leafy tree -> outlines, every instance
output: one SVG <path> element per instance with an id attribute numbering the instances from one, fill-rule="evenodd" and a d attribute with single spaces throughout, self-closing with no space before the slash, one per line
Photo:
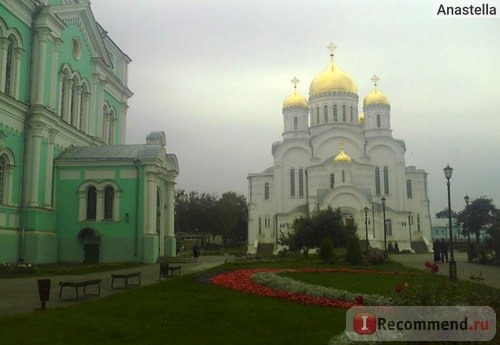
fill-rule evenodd
<path id="1" fill-rule="evenodd" d="M 449 216 L 448 213 L 448 209 L 447 207 L 440 211 L 435 214 L 436 218 L 446 218 L 446 220 Z M 451 214 L 452 218 L 457 218 L 458 214 L 454 211 L 452 209 Z"/>
<path id="2" fill-rule="evenodd" d="M 495 251 L 495 255 L 496 263 L 500 265 L 500 210 L 496 210 L 492 223 L 492 224 L 488 231 L 490 237 L 487 242 L 489 247 Z"/>
<path id="3" fill-rule="evenodd" d="M 244 196 L 233 192 L 227 192 L 222 195 L 222 197 L 217 201 L 215 209 L 217 229 L 216 232 L 222 236 L 225 245 L 232 243 L 234 244 L 243 242 L 247 237 L 247 222 L 248 216 L 247 203 Z"/>
<path id="4" fill-rule="evenodd" d="M 463 211 L 459 213 L 458 219 L 462 222 L 466 222 L 466 225 L 465 236 L 469 230 L 471 234 L 475 234 L 476 238 L 476 242 L 479 243 L 480 230 L 490 226 L 494 219 L 497 211 L 491 199 L 484 196 L 476 199 L 471 202 L 468 207 L 469 208 L 465 207 Z"/>
<path id="5" fill-rule="evenodd" d="M 347 243 L 347 247 L 346 258 L 347 262 L 354 265 L 356 264 L 360 264 L 362 261 L 362 253 L 359 239 L 357 236 L 353 235 L 348 238 Z"/>
<path id="6" fill-rule="evenodd" d="M 323 261 L 328 263 L 334 261 L 334 252 L 333 245 L 332 241 L 328 238 L 326 238 L 321 244 L 319 251 L 319 256 Z"/>

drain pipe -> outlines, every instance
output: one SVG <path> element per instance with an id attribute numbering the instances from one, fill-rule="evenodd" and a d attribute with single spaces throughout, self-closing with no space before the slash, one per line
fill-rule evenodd
<path id="1" fill-rule="evenodd" d="M 136 185 L 135 212 L 135 220 L 134 241 L 134 256 L 137 257 L 138 253 L 138 237 L 139 215 L 139 200 L 140 178 L 140 160 L 135 158 L 134 163 L 136 170 Z"/>

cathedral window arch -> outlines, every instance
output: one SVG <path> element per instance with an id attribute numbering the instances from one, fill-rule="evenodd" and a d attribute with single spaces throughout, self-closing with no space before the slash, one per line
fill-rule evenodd
<path id="1" fill-rule="evenodd" d="M 71 103 L 71 97 L 72 89 L 71 82 L 72 84 L 71 72 L 66 65 L 60 73 L 60 88 L 59 92 L 60 96 L 59 105 L 59 115 L 64 121 L 68 121 L 69 113 L 70 112 L 69 107 Z"/>
<path id="2" fill-rule="evenodd" d="M 6 205 L 11 204 L 12 192 L 13 175 L 14 161 L 14 157 L 9 150 L 0 151 L 0 205 Z M 0 131 L 0 136 L 4 135 Z"/>
<path id="3" fill-rule="evenodd" d="M 332 174 L 330 174 L 330 189 L 333 189 L 335 184 L 335 176 L 332 172 Z"/>
<path id="4" fill-rule="evenodd" d="M 119 221 L 120 188 L 114 181 L 107 180 L 100 183 L 93 181 L 88 181 L 82 184 L 78 190 L 79 196 L 79 221 Z"/>
<path id="5" fill-rule="evenodd" d="M 303 197 L 304 195 L 304 173 L 303 169 L 299 169 L 298 174 L 298 181 L 299 193 L 299 197 Z"/>
<path id="6" fill-rule="evenodd" d="M 290 172 L 290 195 L 291 197 L 295 197 L 295 169 L 291 169 Z"/>
<path id="7" fill-rule="evenodd" d="M 338 122 L 338 114 L 337 105 L 333 105 L 333 120 L 334 122 Z"/>
<path id="8" fill-rule="evenodd" d="M 324 105 L 324 122 L 327 123 L 328 123 L 328 106 L 326 105 Z"/>
<path id="9" fill-rule="evenodd" d="M 412 199 L 413 198 L 412 187 L 412 182 L 409 178 L 406 182 L 407 192 L 407 197 L 408 199 Z"/>
<path id="10" fill-rule="evenodd" d="M 380 173 L 380 169 L 381 168 L 377 167 L 375 169 L 375 192 L 376 196 L 380 196 L 381 194 Z"/>
<path id="11" fill-rule="evenodd" d="M 80 109 L 79 114 L 80 112 L 79 125 L 79 129 L 85 132 L 86 132 L 87 128 L 87 121 L 88 113 L 90 98 L 90 92 L 89 87 L 86 81 L 82 82 L 81 90 Z"/>
<path id="12" fill-rule="evenodd" d="M 384 167 L 383 171 L 384 175 L 384 193 L 385 195 L 389 195 L 389 176 L 388 167 Z"/>
<path id="13" fill-rule="evenodd" d="M 6 202 L 6 191 L 7 171 L 7 158 L 5 154 L 1 154 L 0 157 L 0 204 L 5 204 Z"/>
<path id="14" fill-rule="evenodd" d="M 113 108 L 111 108 L 108 117 L 108 129 L 107 144 L 109 145 L 113 145 L 114 143 L 115 138 L 114 137 L 115 129 L 116 117 L 115 112 Z"/>
<path id="15" fill-rule="evenodd" d="M 106 186 L 104 190 L 104 220 L 113 220 L 113 212 L 114 192 L 114 188 L 111 186 Z"/>
<path id="16" fill-rule="evenodd" d="M 387 218 L 385 226 L 386 232 L 386 233 L 388 236 L 392 236 L 392 222 L 389 218 L 388 220 Z"/>
<path id="17" fill-rule="evenodd" d="M 354 115 L 353 106 L 350 106 L 350 119 L 351 123 L 354 123 Z"/>
<path id="18" fill-rule="evenodd" d="M 89 220 L 96 220 L 97 212 L 97 190 L 95 186 L 89 186 L 86 191 L 86 219 Z"/>
<path id="19" fill-rule="evenodd" d="M 4 92 L 9 95 L 11 94 L 12 90 L 13 68 L 14 42 L 14 41 L 11 36 L 7 40 L 7 53 L 5 59 L 5 77 Z"/>
<path id="20" fill-rule="evenodd" d="M 377 128 L 381 128 L 381 115 L 379 114 L 377 114 L 376 119 Z"/>
<path id="21" fill-rule="evenodd" d="M 342 170 L 342 183 L 345 183 L 346 181 L 346 179 L 345 170 Z"/>
<path id="22" fill-rule="evenodd" d="M 72 125 L 76 127 L 79 123 L 78 112 L 79 114 L 80 107 L 79 103 L 80 99 L 81 88 L 79 79 L 77 75 L 75 75 L 72 80 L 71 94 L 70 107 L 69 116 L 69 120 L 68 122 Z"/>
<path id="23" fill-rule="evenodd" d="M 316 121 L 318 125 L 320 122 L 320 109 L 318 106 L 316 109 Z"/>
<path id="24" fill-rule="evenodd" d="M 14 98 L 18 98 L 19 83 L 19 79 L 21 64 L 21 60 L 23 52 L 23 44 L 20 36 L 18 32 L 14 30 L 7 30 L 0 21 L 0 39 L 5 41 L 0 46 L 0 91 Z"/>
<path id="25" fill-rule="evenodd" d="M 344 122 L 348 121 L 346 119 L 347 114 L 346 113 L 346 105 L 342 105 L 342 121 Z"/>
<path id="26" fill-rule="evenodd" d="M 270 196 L 270 187 L 269 183 L 265 183 L 264 188 L 264 198 L 265 200 L 269 200 Z"/>
<path id="27" fill-rule="evenodd" d="M 293 119 L 293 129 L 294 131 L 298 130 L 298 117 L 295 116 Z"/>

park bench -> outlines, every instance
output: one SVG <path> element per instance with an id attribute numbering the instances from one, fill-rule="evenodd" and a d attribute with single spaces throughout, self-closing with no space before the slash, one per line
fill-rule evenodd
<path id="1" fill-rule="evenodd" d="M 76 300 L 80 297 L 78 289 L 83 286 L 83 295 L 86 296 L 91 295 L 95 296 L 99 296 L 100 294 L 100 287 L 101 279 L 93 279 L 95 280 L 90 280 L 74 282 L 59 282 L 60 290 L 59 295 L 59 299 L 63 301 L 70 300 Z M 63 289 L 66 287 L 71 287 L 75 288 L 75 292 L 76 296 L 75 298 L 63 298 L 62 295 Z M 87 286 L 91 286 L 96 284 L 97 288 L 97 293 L 87 293 L 87 289 L 86 291 Z"/>
<path id="2" fill-rule="evenodd" d="M 111 284 L 111 288 L 114 289 L 126 289 L 131 286 L 140 286 L 141 282 L 141 272 L 132 272 L 134 273 L 116 274 L 112 274 L 111 277 L 112 279 Z M 115 287 L 114 283 L 115 279 L 123 279 L 124 285 L 123 287 Z M 137 283 L 129 283 L 129 278 L 137 278 Z"/>
<path id="3" fill-rule="evenodd" d="M 160 263 L 160 272 L 159 279 L 163 278 L 167 278 L 176 276 L 180 276 L 181 266 L 182 265 L 175 265 L 168 263 Z"/>

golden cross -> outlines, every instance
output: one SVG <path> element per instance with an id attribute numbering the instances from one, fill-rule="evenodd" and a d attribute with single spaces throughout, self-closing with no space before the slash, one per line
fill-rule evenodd
<path id="1" fill-rule="evenodd" d="M 378 82 L 380 79 L 378 76 L 374 75 L 371 79 L 373 82 L 375 87 L 377 87 Z"/>
<path id="2" fill-rule="evenodd" d="M 291 80 L 291 81 L 294 86 L 294 90 L 295 89 L 297 88 L 297 84 L 301 81 L 299 80 L 295 77 Z"/>

